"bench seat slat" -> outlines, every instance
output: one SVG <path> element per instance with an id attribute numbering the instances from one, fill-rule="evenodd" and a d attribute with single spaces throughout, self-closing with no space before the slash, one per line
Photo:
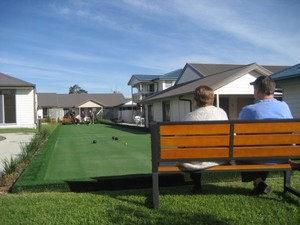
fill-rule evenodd
<path id="1" fill-rule="evenodd" d="M 229 134 L 230 132 L 230 125 L 228 124 L 190 124 L 188 125 L 160 125 L 160 135 L 178 135 L 182 134 L 186 135 L 207 134 Z"/>
<path id="2" fill-rule="evenodd" d="M 228 158 L 229 156 L 229 148 L 221 148 L 214 147 L 210 148 L 199 148 L 191 149 L 193 148 L 177 149 L 170 149 L 166 150 L 162 149 L 161 152 L 161 159 L 182 159 L 205 158 Z"/>
<path id="3" fill-rule="evenodd" d="M 299 121 L 291 122 L 285 123 L 287 122 L 276 122 L 272 123 L 272 120 L 268 122 L 242 123 L 237 123 L 235 124 L 234 133 L 274 133 L 279 132 L 277 133 L 286 132 L 300 132 L 300 123 Z"/>
<path id="4" fill-rule="evenodd" d="M 266 145 L 270 144 L 274 145 L 279 144 L 299 144 L 300 140 L 300 134 L 270 134 L 268 135 L 238 135 L 234 136 L 234 145 Z"/>
<path id="5" fill-rule="evenodd" d="M 300 146 L 253 146 L 249 147 L 235 147 L 233 157 L 235 158 L 239 158 L 248 157 L 246 158 L 253 157 L 267 157 L 265 158 L 272 157 L 280 157 L 282 156 L 287 158 L 290 157 L 299 157 L 300 159 Z"/>
<path id="6" fill-rule="evenodd" d="M 228 146 L 229 144 L 230 138 L 229 134 L 228 136 L 222 135 L 220 136 L 214 135 L 212 136 L 178 136 L 164 137 L 166 136 L 161 137 L 160 141 L 161 147 L 176 146 L 186 147 L 191 146 Z"/>
<path id="7" fill-rule="evenodd" d="M 288 164 L 265 164 L 237 165 L 221 165 L 213 167 L 203 170 L 204 171 L 241 171 L 260 170 L 291 170 L 291 165 L 287 163 Z M 159 172 L 185 172 L 179 168 L 181 167 L 175 166 L 159 166 L 158 169 Z"/>

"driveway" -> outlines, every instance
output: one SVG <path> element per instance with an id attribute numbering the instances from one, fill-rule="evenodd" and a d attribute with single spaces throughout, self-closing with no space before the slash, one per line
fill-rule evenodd
<path id="1" fill-rule="evenodd" d="M 20 143 L 27 143 L 31 141 L 35 134 L 33 133 L 0 133 L 0 174 L 2 174 L 3 170 L 3 160 L 6 158 L 10 160 L 11 157 L 16 157 L 21 151 Z"/>

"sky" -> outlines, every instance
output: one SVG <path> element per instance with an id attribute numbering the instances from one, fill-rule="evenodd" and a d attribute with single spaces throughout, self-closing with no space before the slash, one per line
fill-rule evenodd
<path id="1" fill-rule="evenodd" d="M 68 93 L 70 87 L 76 84 L 89 93 L 109 93 L 118 92 L 123 94 L 127 98 L 131 97 L 131 88 L 128 83 L 133 74 L 161 75 L 184 67 L 186 63 L 205 63 L 244 64 L 257 63 L 263 65 L 286 65 L 291 66 L 300 63 L 300 1 L 295 0 L 139 0 L 0 0 L 0 72 L 7 74 L 31 83 L 35 84 L 38 93 L 52 92 L 59 93 Z"/>

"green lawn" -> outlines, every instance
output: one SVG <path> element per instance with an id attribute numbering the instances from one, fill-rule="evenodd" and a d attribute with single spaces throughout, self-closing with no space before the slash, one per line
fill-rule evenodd
<path id="1" fill-rule="evenodd" d="M 96 181 L 102 178 L 109 177 L 147 174 L 151 174 L 151 163 L 150 134 L 147 132 L 124 127 L 105 124 L 95 124 L 91 125 L 63 125 L 58 127 L 33 161 L 17 182 L 15 186 L 53 184 L 78 181 Z M 118 140 L 112 140 L 113 136 L 118 138 Z M 95 139 L 96 143 L 92 143 Z"/>
<path id="2" fill-rule="evenodd" d="M 4 225 L 17 224 L 105 224 L 140 224 L 144 225 L 153 224 L 180 224 L 184 225 L 194 224 L 247 225 L 300 224 L 300 198 L 290 194 L 283 195 L 283 173 L 271 173 L 267 181 L 274 189 L 273 193 L 261 196 L 250 196 L 249 193 L 252 187 L 251 183 L 241 183 L 239 173 L 213 173 L 203 174 L 203 193 L 198 195 L 191 195 L 191 184 L 187 182 L 185 186 L 177 185 L 169 187 L 164 186 L 160 188 L 160 207 L 158 211 L 151 208 L 152 197 L 150 163 L 150 133 L 120 127 L 101 124 L 89 126 L 79 126 L 67 125 L 58 127 L 32 162 L 16 183 L 14 189 L 19 194 L 6 194 L 0 195 L 0 223 Z M 102 179 L 109 184 L 107 189 L 100 188 L 86 193 L 76 193 L 70 192 L 72 185 L 84 187 L 94 184 L 98 184 Z M 142 177 L 146 177 L 149 186 L 136 188 L 124 188 L 124 186 L 141 181 Z M 300 171 L 293 171 L 292 185 L 299 190 L 300 186 Z M 112 141 L 111 136 L 117 136 L 120 140 Z M 98 142 L 92 145 L 93 140 Z M 113 190 L 118 185 L 119 189 Z"/>

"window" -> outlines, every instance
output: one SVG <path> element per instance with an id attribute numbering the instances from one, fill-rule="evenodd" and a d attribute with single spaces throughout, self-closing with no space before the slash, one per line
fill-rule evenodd
<path id="1" fill-rule="evenodd" d="M 149 92 L 154 92 L 155 91 L 154 86 L 154 84 L 150 84 L 149 87 Z"/>
<path id="2" fill-rule="evenodd" d="M 165 101 L 161 104 L 164 104 L 162 105 L 163 109 L 163 121 L 166 122 L 170 121 L 170 101 Z"/>
<path id="3" fill-rule="evenodd" d="M 148 105 L 148 123 L 152 122 L 153 120 L 153 106 L 152 105 Z"/>
<path id="4" fill-rule="evenodd" d="M 43 118 L 47 118 L 48 116 L 48 108 L 43 108 Z"/>
<path id="5" fill-rule="evenodd" d="M 12 90 L 11 89 L 7 90 L 0 90 L 0 123 L 16 123 L 16 90 Z"/>

